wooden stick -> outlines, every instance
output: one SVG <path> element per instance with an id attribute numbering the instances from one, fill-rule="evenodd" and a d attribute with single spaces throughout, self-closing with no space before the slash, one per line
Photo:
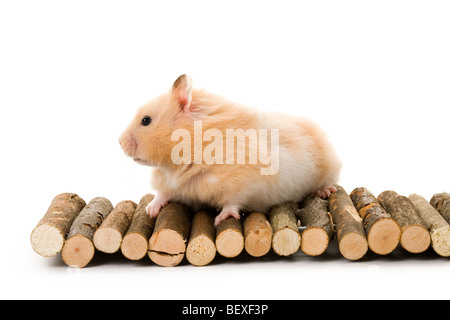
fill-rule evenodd
<path id="1" fill-rule="evenodd" d="M 293 202 L 287 202 L 278 205 L 272 208 L 269 213 L 269 220 L 273 230 L 272 247 L 275 253 L 281 256 L 288 256 L 293 254 L 299 250 L 301 241 L 301 236 L 298 230 L 297 219 L 295 214 L 298 208 L 297 204 Z"/>
<path id="2" fill-rule="evenodd" d="M 156 219 L 149 216 L 146 211 L 146 206 L 153 200 L 154 196 L 151 194 L 146 194 L 141 199 L 136 209 L 131 223 L 126 234 L 123 238 L 121 245 L 121 252 L 127 259 L 134 260 L 141 260 L 148 252 L 148 248 L 149 240 L 153 231 Z"/>
<path id="3" fill-rule="evenodd" d="M 425 198 L 421 196 L 416 194 L 411 194 L 409 198 L 416 208 L 424 222 L 430 233 L 431 239 L 431 244 L 436 253 L 442 256 L 446 257 L 450 257 L 450 226 L 447 222 L 439 213 Z"/>
<path id="4" fill-rule="evenodd" d="M 237 256 L 243 251 L 244 247 L 244 239 L 241 221 L 232 217 L 229 217 L 221 222 L 217 227 L 216 232 L 216 239 L 215 241 L 217 252 L 221 255 L 228 258 L 232 258 Z"/>
<path id="5" fill-rule="evenodd" d="M 256 212 L 251 213 L 245 218 L 243 226 L 244 234 L 244 247 L 247 253 L 254 257 L 259 257 L 263 256 L 269 252 L 271 247 L 272 239 L 272 228 L 266 217 L 265 213 Z"/>
<path id="6" fill-rule="evenodd" d="M 111 202 L 107 199 L 102 197 L 98 197 L 91 200 L 83 209 L 74 221 L 71 227 L 66 241 L 62 250 L 62 259 L 67 265 L 82 268 L 88 264 L 92 259 L 95 252 L 95 248 L 92 241 L 94 233 L 113 209 Z"/>
<path id="7" fill-rule="evenodd" d="M 329 196 L 329 209 L 333 219 L 336 224 L 336 232 L 340 253 L 346 258 L 350 260 L 357 260 L 362 258 L 368 250 L 368 246 L 363 225 L 362 220 L 347 193 L 341 186 L 335 185 L 337 191 Z"/>
<path id="8" fill-rule="evenodd" d="M 398 194 L 394 191 L 384 191 L 376 198 L 385 209 L 399 224 L 402 232 L 400 240 L 400 243 L 403 248 L 409 252 L 414 253 L 420 253 L 426 251 L 430 245 L 431 241 L 429 232 L 419 214 L 411 201 L 407 198 Z"/>
<path id="9" fill-rule="evenodd" d="M 216 254 L 216 249 L 214 241 L 216 231 L 214 225 L 214 217 L 211 212 L 203 211 L 199 211 L 194 215 L 189 241 L 186 250 L 186 258 L 192 265 L 199 266 L 204 266 L 212 262 Z"/>
<path id="10" fill-rule="evenodd" d="M 398 224 L 385 210 L 376 199 L 374 195 L 370 191 L 365 188 L 356 188 L 351 192 L 350 196 L 363 221 L 364 228 L 366 232 L 369 248 L 375 253 L 381 255 L 386 255 L 392 252 L 399 245 L 401 234 L 401 230 Z"/>
<path id="11" fill-rule="evenodd" d="M 84 200 L 74 193 L 62 193 L 53 199 L 46 213 L 31 233 L 30 239 L 33 250 L 42 256 L 47 257 L 55 256 L 57 254 L 63 249 L 64 242 L 72 224 L 75 219 L 86 204 Z"/>
<path id="12" fill-rule="evenodd" d="M 301 225 L 307 228 L 301 233 L 301 250 L 306 254 L 312 256 L 317 256 L 322 254 L 327 249 L 329 242 L 333 239 L 334 233 L 332 226 L 332 219 L 328 212 L 328 202 L 315 195 L 311 195 L 303 200 L 300 206 L 302 208 L 296 213 L 300 220 Z"/>
<path id="13" fill-rule="evenodd" d="M 122 240 L 130 225 L 136 208 L 136 203 L 129 200 L 125 200 L 118 203 L 94 234 L 93 239 L 94 244 L 97 250 L 107 253 L 114 253 L 119 250 Z"/>
<path id="14" fill-rule="evenodd" d="M 445 192 L 444 193 L 440 193 L 434 194 L 430 202 L 431 205 L 436 208 L 436 209 L 446 221 L 450 224 L 450 194 Z"/>
<path id="15" fill-rule="evenodd" d="M 148 255 L 152 261 L 161 266 L 170 267 L 178 265 L 182 260 L 184 256 L 186 248 L 186 243 L 189 236 L 191 225 L 191 212 L 189 208 L 181 204 L 172 202 L 162 208 L 156 220 L 154 231 L 149 241 L 149 248 Z"/>

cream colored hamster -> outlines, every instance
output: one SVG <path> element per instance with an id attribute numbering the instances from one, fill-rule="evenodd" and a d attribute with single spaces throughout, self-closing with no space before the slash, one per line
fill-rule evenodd
<path id="1" fill-rule="evenodd" d="M 308 194 L 315 193 L 325 199 L 334 191 L 341 167 L 341 163 L 323 131 L 309 120 L 279 113 L 265 113 L 245 107 L 203 90 L 193 88 L 190 76 L 182 75 L 174 83 L 168 92 L 162 94 L 140 108 L 130 124 L 120 137 L 120 144 L 126 154 L 138 163 L 155 167 L 151 183 L 158 193 L 147 207 L 148 214 L 155 218 L 162 207 L 170 201 L 177 201 L 195 208 L 206 204 L 221 211 L 215 219 L 216 224 L 230 216 L 239 219 L 240 210 L 266 212 L 273 206 L 284 201 L 299 201 Z"/>

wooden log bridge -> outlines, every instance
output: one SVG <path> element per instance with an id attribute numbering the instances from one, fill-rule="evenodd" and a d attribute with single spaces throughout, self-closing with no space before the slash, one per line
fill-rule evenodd
<path id="1" fill-rule="evenodd" d="M 336 232 L 340 253 L 346 258 L 350 260 L 358 260 L 362 258 L 368 250 L 368 246 L 363 225 L 363 222 L 346 191 L 340 186 L 336 185 L 337 191 L 332 194 L 329 198 L 329 209 L 333 219 L 336 224 Z"/>
<path id="2" fill-rule="evenodd" d="M 332 218 L 328 211 L 328 202 L 315 195 L 312 195 L 303 200 L 297 213 L 300 223 L 304 227 L 301 236 L 301 250 L 306 254 L 312 256 L 317 256 L 323 254 L 327 248 L 334 235 L 334 231 L 332 223 Z"/>
<path id="3" fill-rule="evenodd" d="M 373 194 L 367 188 L 356 188 L 351 192 L 350 196 L 363 222 L 364 228 L 366 232 L 367 240 L 369 248 L 374 252 L 380 255 L 386 255 L 392 252 L 396 248 L 399 243 L 401 234 L 401 230 L 398 224 L 386 211 L 377 200 Z"/>
<path id="4" fill-rule="evenodd" d="M 162 208 L 157 218 L 150 218 L 144 209 L 153 198 L 151 194 L 144 195 L 137 204 L 130 200 L 122 200 L 114 207 L 108 199 L 101 197 L 94 198 L 88 204 L 75 193 L 62 193 L 52 200 L 48 209 L 31 233 L 30 242 L 35 252 L 44 257 L 51 257 L 61 253 L 62 260 L 69 266 L 83 268 L 93 259 L 96 250 L 109 254 L 120 252 L 127 260 L 139 260 L 147 258 L 149 262 L 160 266 L 171 267 L 181 264 L 186 256 L 186 263 L 200 267 L 213 263 L 218 255 L 230 259 L 243 255 L 257 260 L 272 252 L 277 256 L 295 256 L 301 264 L 302 256 L 326 255 L 329 244 L 335 240 L 343 257 L 349 260 L 360 260 L 370 250 L 373 254 L 366 259 L 376 259 L 376 255 L 388 255 L 397 249 L 417 254 L 424 252 L 431 245 L 436 254 L 443 257 L 450 257 L 450 193 L 437 193 L 428 201 L 420 195 L 412 194 L 407 197 L 390 190 L 380 193 L 376 198 L 366 187 L 355 188 L 349 195 L 343 187 L 336 185 L 336 190 L 326 201 L 314 195 L 306 197 L 299 203 L 287 202 L 276 205 L 267 212 L 243 212 L 240 219 L 229 218 L 214 226 L 216 211 L 211 209 L 195 212 L 183 204 L 171 202 Z"/>

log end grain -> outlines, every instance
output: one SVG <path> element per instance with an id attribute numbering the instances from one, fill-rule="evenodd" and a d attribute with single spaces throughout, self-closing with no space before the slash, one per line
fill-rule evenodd
<path id="1" fill-rule="evenodd" d="M 270 210 L 269 215 L 270 223 L 273 230 L 272 247 L 275 253 L 281 256 L 287 256 L 291 255 L 299 250 L 301 241 L 301 237 L 298 229 L 296 213 L 298 208 L 297 202 L 285 202 L 274 207 Z"/>
<path id="2" fill-rule="evenodd" d="M 375 222 L 371 227 L 370 231 L 367 236 L 367 239 L 370 250 L 377 254 L 382 255 L 386 255 L 392 252 L 398 245 L 400 241 L 401 234 L 401 230 L 397 222 L 391 218 L 384 218 Z"/>
<path id="3" fill-rule="evenodd" d="M 148 252 L 149 239 L 153 231 L 156 218 L 150 218 L 145 209 L 148 204 L 155 197 L 151 194 L 146 194 L 141 198 L 138 206 L 137 206 L 130 225 L 121 243 L 121 252 L 128 260 L 139 260 L 145 257 Z"/>
<path id="4" fill-rule="evenodd" d="M 116 206 L 95 232 L 93 236 L 93 241 L 96 248 L 100 251 L 107 253 L 114 253 L 118 251 L 122 242 L 122 238 L 126 233 L 130 226 L 137 206 L 133 201 L 127 200 L 123 200 L 116 205 Z"/>
<path id="5" fill-rule="evenodd" d="M 431 243 L 430 233 L 424 226 L 420 225 L 411 225 L 404 228 L 403 229 L 400 242 L 404 249 L 411 253 L 421 253 L 427 250 Z"/>
<path id="6" fill-rule="evenodd" d="M 139 260 L 143 258 L 148 252 L 148 244 L 149 242 L 146 237 L 141 234 L 136 232 L 132 232 L 125 235 L 122 241 L 121 246 L 121 252 L 127 259 L 132 260 Z"/>
<path id="7" fill-rule="evenodd" d="M 254 257 L 259 257 L 263 256 L 269 252 L 271 248 L 272 230 L 269 225 L 269 228 L 261 230 L 256 230 L 250 233 L 245 237 L 244 248 L 248 254 Z"/>
<path id="8" fill-rule="evenodd" d="M 243 230 L 241 221 L 232 217 L 229 217 L 221 222 L 217 227 L 216 238 L 215 242 L 216 248 L 218 253 L 223 256 L 228 258 L 232 258 L 237 256 L 243 251 L 244 247 L 244 241 Z"/>
<path id="9" fill-rule="evenodd" d="M 189 236 L 191 227 L 191 210 L 187 207 L 179 203 L 171 202 L 162 208 L 156 220 L 153 234 L 152 235 L 149 240 L 149 248 L 148 255 L 153 262 L 161 266 L 170 267 L 176 266 L 182 261 L 185 254 L 187 240 Z"/>
<path id="10" fill-rule="evenodd" d="M 292 229 L 292 228 L 287 227 L 277 231 L 273 236 L 272 243 L 272 247 L 275 253 L 281 256 L 289 256 L 295 253 L 299 250 L 301 242 L 301 237 L 298 231 Z"/>
<path id="11" fill-rule="evenodd" d="M 189 241 L 186 250 L 186 257 L 189 263 L 196 266 L 204 266 L 212 262 L 216 255 L 215 238 L 216 230 L 214 226 L 214 216 L 213 212 L 207 211 L 198 211 L 194 216 L 191 229 Z"/>
<path id="12" fill-rule="evenodd" d="M 450 227 L 443 227 L 434 230 L 431 232 L 432 246 L 435 252 L 440 255 L 444 257 L 449 257 L 450 255 Z"/>
<path id="13" fill-rule="evenodd" d="M 99 228 L 94 234 L 93 241 L 96 248 L 101 251 L 105 253 L 114 253 L 118 251 L 120 247 L 122 240 L 122 234 L 116 229 L 107 227 L 105 228 Z"/>
<path id="14" fill-rule="evenodd" d="M 95 247 L 90 239 L 81 234 L 78 234 L 73 236 L 65 242 L 64 246 L 62 250 L 62 259 L 68 266 L 82 268 L 86 266 L 92 259 L 94 255 L 95 251 Z"/>
<path id="15" fill-rule="evenodd" d="M 228 258 L 232 258 L 237 256 L 243 251 L 244 247 L 244 238 L 241 232 L 234 229 L 227 229 L 217 235 L 215 243 L 216 244 L 217 252 L 221 255 Z"/>
<path id="16" fill-rule="evenodd" d="M 254 257 L 259 257 L 263 256 L 269 252 L 271 248 L 272 244 L 272 227 L 267 219 L 266 214 L 259 212 L 250 213 L 245 219 L 243 224 L 244 234 L 244 247 L 247 253 Z"/>
<path id="17" fill-rule="evenodd" d="M 329 237 L 327 233 L 323 228 L 316 227 L 312 227 L 305 230 L 301 235 L 301 250 L 306 254 L 312 256 L 317 256 L 323 254 L 327 248 L 329 243 Z"/>
<path id="18" fill-rule="evenodd" d="M 64 243 L 65 238 L 59 229 L 51 225 L 44 224 L 35 228 L 32 232 L 30 241 L 34 251 L 44 257 L 51 257 L 56 255 L 62 250 Z"/>
<path id="19" fill-rule="evenodd" d="M 178 265 L 183 259 L 185 253 L 186 245 L 185 240 L 182 235 L 175 231 L 170 229 L 161 229 L 154 232 L 149 241 L 149 249 L 148 254 L 150 259 L 155 263 L 161 266 L 168 267 L 172 267 Z"/>
<path id="20" fill-rule="evenodd" d="M 204 266 L 210 263 L 214 260 L 216 253 L 216 248 L 214 243 L 212 239 L 206 235 L 202 234 L 189 241 L 186 251 L 186 257 L 189 262 L 193 265 L 198 266 Z"/>
<path id="21" fill-rule="evenodd" d="M 365 237 L 359 233 L 348 233 L 343 236 L 339 242 L 339 248 L 341 253 L 346 259 L 351 260 L 358 260 L 362 258 L 366 254 L 368 247 L 367 241 Z"/>
<path id="22" fill-rule="evenodd" d="M 84 200 L 74 193 L 63 193 L 56 196 L 52 201 L 46 213 L 32 232 L 30 239 L 31 245 L 35 252 L 45 257 L 49 257 L 54 256 L 62 250 L 66 236 L 69 232 L 72 224 L 75 219 L 86 204 Z"/>

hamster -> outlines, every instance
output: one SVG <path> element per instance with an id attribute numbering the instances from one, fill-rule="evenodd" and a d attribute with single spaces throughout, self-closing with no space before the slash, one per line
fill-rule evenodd
<path id="1" fill-rule="evenodd" d="M 306 119 L 279 113 L 266 113 L 237 104 L 210 92 L 192 87 L 192 79 L 187 75 L 180 75 L 168 92 L 162 94 L 141 107 L 119 140 L 124 153 L 133 158 L 137 163 L 154 167 L 152 184 L 157 193 L 146 209 L 150 217 L 156 217 L 162 207 L 170 201 L 182 202 L 196 210 L 205 205 L 221 211 L 214 220 L 216 225 L 230 216 L 239 219 L 239 211 L 250 211 L 267 212 L 272 206 L 287 201 L 299 202 L 312 192 L 326 199 L 335 189 L 341 167 L 341 163 L 325 134 L 318 126 Z"/>

